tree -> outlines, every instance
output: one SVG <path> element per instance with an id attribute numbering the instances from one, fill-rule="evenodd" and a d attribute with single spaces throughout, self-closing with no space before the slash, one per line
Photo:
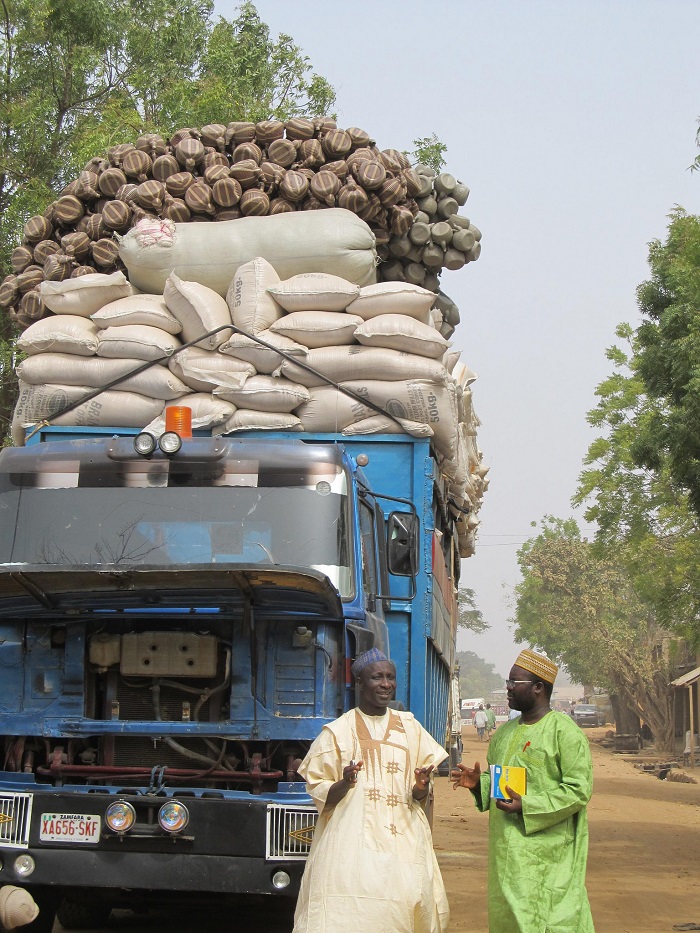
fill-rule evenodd
<path id="1" fill-rule="evenodd" d="M 638 594 L 622 560 L 596 554 L 592 545 L 581 537 L 576 521 L 555 519 L 548 515 L 543 521 L 538 535 L 530 539 L 517 553 L 523 581 L 516 587 L 515 639 L 534 644 L 562 663 L 575 681 L 604 687 L 624 698 L 628 707 L 638 713 L 651 728 L 659 750 L 664 753 L 673 752 L 674 730 L 670 684 L 675 640 L 658 623 L 653 612 Z"/>
<path id="2" fill-rule="evenodd" d="M 434 133 L 427 137 L 414 139 L 413 142 L 414 149 L 411 154 L 415 162 L 424 164 L 431 168 L 438 174 L 446 164 L 444 156 L 447 150 L 447 146 Z"/>
<path id="3" fill-rule="evenodd" d="M 212 20 L 213 0 L 59 0 L 0 0 L 0 137 L 0 277 L 11 271 L 10 258 L 27 219 L 43 210 L 92 157 L 104 155 L 113 143 L 132 142 L 143 132 L 160 132 L 168 138 L 177 127 L 219 122 L 328 114 L 334 105 L 336 93 L 287 34 L 273 39 L 252 3 L 244 1 L 235 20 Z M 16 394 L 14 328 L 0 311 L 0 436 L 6 436 Z"/>
<path id="4" fill-rule="evenodd" d="M 644 319 L 637 333 L 639 346 L 637 354 L 638 372 L 651 399 L 658 401 L 658 405 L 640 425 L 638 435 L 631 447 L 634 462 L 658 472 L 666 458 L 671 479 L 688 492 L 690 508 L 700 516 L 700 371 L 697 364 L 700 352 L 700 331 L 697 311 L 700 306 L 700 218 L 677 208 L 671 216 L 666 243 L 655 241 L 650 245 L 649 260 L 652 277 L 638 288 L 638 303 Z"/>
<path id="5" fill-rule="evenodd" d="M 463 587 L 458 590 L 458 627 L 468 630 L 475 634 L 482 634 L 490 628 L 489 623 L 484 620 L 481 612 L 476 605 L 474 589 Z"/>
<path id="6" fill-rule="evenodd" d="M 689 507 L 687 494 L 674 482 L 668 454 L 657 451 L 657 468 L 638 467 L 633 455 L 638 436 L 652 419 L 665 417 L 663 402 L 649 397 L 638 371 L 639 340 L 628 324 L 621 324 L 616 332 L 623 344 L 609 348 L 606 354 L 615 371 L 596 388 L 599 403 L 587 416 L 588 423 L 604 433 L 590 445 L 572 502 L 577 506 L 586 504 L 585 519 L 598 525 L 596 537 L 599 553 L 617 553 L 619 558 L 624 558 L 627 571 L 634 578 L 636 591 L 651 606 L 659 622 L 669 628 L 695 639 L 700 635 L 696 621 L 700 615 L 700 530 L 697 517 Z"/>
<path id="7" fill-rule="evenodd" d="M 496 690 L 504 688 L 504 678 L 495 671 L 495 666 L 487 662 L 472 651 L 457 652 L 457 658 L 460 668 L 460 689 L 462 697 L 486 697 Z"/>

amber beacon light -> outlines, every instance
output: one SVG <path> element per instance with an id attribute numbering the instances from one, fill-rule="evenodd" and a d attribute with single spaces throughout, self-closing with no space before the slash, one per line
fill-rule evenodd
<path id="1" fill-rule="evenodd" d="M 165 408 L 165 432 L 174 432 L 184 439 L 192 438 L 192 409 L 186 406 L 170 406 Z"/>

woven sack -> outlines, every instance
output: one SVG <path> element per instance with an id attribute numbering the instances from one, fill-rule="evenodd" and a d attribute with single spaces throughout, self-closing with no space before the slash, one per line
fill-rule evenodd
<path id="1" fill-rule="evenodd" d="M 220 347 L 221 353 L 226 354 L 253 365 L 257 372 L 263 374 L 271 374 L 283 364 L 284 358 L 273 349 L 263 346 L 247 336 L 236 334 Z M 271 347 L 277 348 L 294 357 L 305 359 L 309 353 L 308 348 L 284 336 L 266 330 L 256 335 Z M 296 382 L 301 380 L 290 380 Z"/>
<path id="2" fill-rule="evenodd" d="M 313 138 L 315 130 L 313 121 L 309 119 L 301 117 L 296 117 L 286 122 L 286 135 L 288 139 L 301 141 Z"/>
<path id="3" fill-rule="evenodd" d="M 136 324 L 141 324 L 160 328 L 168 333 L 175 335 L 180 334 L 182 330 L 182 325 L 170 312 L 162 296 L 139 294 L 110 302 L 91 315 L 93 322 L 100 328 Z"/>
<path id="4" fill-rule="evenodd" d="M 39 320 L 29 326 L 18 338 L 16 345 L 19 350 L 28 355 L 49 352 L 59 352 L 72 353 L 83 356 L 91 356 L 95 354 L 98 346 L 98 329 L 90 320 L 76 315 L 62 314 Z"/>
<path id="5" fill-rule="evenodd" d="M 225 299 L 211 288 L 196 282 L 184 281 L 172 272 L 165 284 L 163 296 L 168 309 L 182 325 L 182 337 L 184 342 L 189 342 L 223 325 L 232 323 L 229 309 Z M 225 342 L 230 336 L 230 330 L 223 330 L 198 342 L 197 347 L 212 350 Z"/>
<path id="6" fill-rule="evenodd" d="M 230 311 L 232 322 L 248 334 L 256 334 L 267 329 L 285 314 L 281 307 L 268 292 L 268 288 L 275 287 L 279 282 L 279 277 L 271 264 L 260 256 L 238 267 L 227 293 L 226 301 Z M 226 341 L 232 335 L 226 334 Z"/>
<path id="7" fill-rule="evenodd" d="M 269 292 L 287 312 L 302 311 L 343 311 L 353 300 L 359 296 L 360 290 L 358 286 L 338 276 L 322 273 L 310 272 L 297 275 L 269 288 Z"/>
<path id="8" fill-rule="evenodd" d="M 61 282 L 43 282 L 40 287 L 40 295 L 47 308 L 58 315 L 77 315 L 88 317 L 110 302 L 132 295 L 133 289 L 122 272 L 116 272 L 109 275 L 95 272 L 91 269 L 91 275 L 84 275 Z"/>
<path id="9" fill-rule="evenodd" d="M 433 437 L 434 432 L 430 426 L 402 418 L 395 418 L 375 414 L 369 417 L 353 423 L 342 430 L 342 435 L 351 436 L 375 434 L 389 434 L 406 433 L 414 437 L 421 438 Z"/>
<path id="10" fill-rule="evenodd" d="M 214 389 L 213 396 L 222 398 L 235 404 L 238 409 L 283 413 L 290 413 L 309 399 L 309 391 L 304 387 L 284 379 L 265 375 L 256 375 L 248 378 L 238 387 L 221 387 Z"/>
<path id="11" fill-rule="evenodd" d="M 24 442 L 25 428 L 45 419 L 56 425 L 141 427 L 156 416 L 164 407 L 163 400 L 149 398 L 129 392 L 106 391 L 90 401 L 80 405 L 70 412 L 59 417 L 53 414 L 71 402 L 77 401 L 92 391 L 91 387 L 58 385 L 27 385 L 20 382 L 18 399 L 13 416 L 11 431 L 13 442 L 20 447 Z"/>
<path id="12" fill-rule="evenodd" d="M 292 431 L 302 431 L 301 422 L 295 415 L 273 412 L 239 409 L 228 419 L 221 430 L 221 434 L 227 434 L 251 430 Z"/>
<path id="13" fill-rule="evenodd" d="M 248 122 L 237 121 L 239 122 L 232 122 L 227 125 L 225 136 L 225 141 L 227 146 L 233 144 L 234 147 L 241 143 L 254 141 L 255 137 L 255 124 Z"/>
<path id="14" fill-rule="evenodd" d="M 322 386 L 310 389 L 309 400 L 300 406 L 296 411 L 297 416 L 303 424 L 304 431 L 311 433 L 337 433 L 353 423 L 368 417 L 373 414 L 373 410 L 331 386 Z"/>
<path id="15" fill-rule="evenodd" d="M 25 246 L 19 246 L 14 249 L 11 255 L 11 263 L 13 271 L 17 274 L 21 274 L 29 265 L 33 263 L 34 255 L 32 248 Z M 42 240 L 36 242 L 45 242 Z"/>
<path id="16" fill-rule="evenodd" d="M 363 323 L 361 318 L 341 312 L 315 311 L 301 311 L 288 314 L 269 326 L 272 332 L 288 337 L 311 349 L 320 347 L 353 344 L 356 328 Z"/>
<path id="17" fill-rule="evenodd" d="M 328 347 L 310 350 L 303 362 L 324 376 L 338 382 L 355 379 L 396 381 L 410 379 L 421 379 L 443 385 L 449 376 L 441 362 L 423 357 L 394 350 L 356 345 L 352 346 Z M 284 361 L 279 368 L 279 374 L 308 387 L 324 385 L 325 381 L 288 361 Z"/>
<path id="18" fill-rule="evenodd" d="M 358 298 L 347 307 L 348 313 L 355 314 L 366 321 L 378 316 L 391 313 L 406 315 L 426 324 L 430 323 L 430 310 L 436 300 L 436 294 L 419 286 L 401 282 L 382 282 L 376 284 L 362 287 Z"/>
<path id="19" fill-rule="evenodd" d="M 286 279 L 302 272 L 320 271 L 340 276 L 350 282 L 366 285 L 376 280 L 375 238 L 368 226 L 352 213 L 335 209 L 321 211 L 285 213 L 264 217 L 251 217 L 203 226 L 188 224 L 171 224 L 167 221 L 141 221 L 120 240 L 120 256 L 128 271 L 129 281 L 142 292 L 162 293 L 168 275 L 174 270 L 182 279 L 206 284 L 224 296 L 239 266 L 259 256 L 268 260 L 282 278 Z"/>
<path id="20" fill-rule="evenodd" d="M 83 260 L 89 255 L 90 247 L 90 239 L 85 233 L 76 231 L 65 235 L 61 238 L 61 248 L 65 253 L 79 262 Z M 34 250 L 35 257 L 39 262 L 37 252 L 42 244 L 40 242 Z M 51 250 L 50 255 L 54 254 L 57 250 Z M 42 241 L 47 245 L 51 241 Z"/>
<path id="21" fill-rule="evenodd" d="M 383 347 L 434 359 L 441 359 L 449 346 L 448 342 L 432 327 L 403 314 L 391 313 L 377 316 L 359 326 L 355 332 L 355 339 L 364 346 Z"/>
<path id="22" fill-rule="evenodd" d="M 183 350 L 168 361 L 168 367 L 179 379 L 196 392 L 210 392 L 218 386 L 239 386 L 250 376 L 255 375 L 254 365 L 216 351 L 209 351 L 193 346 Z"/>
<path id="23" fill-rule="evenodd" d="M 175 336 L 159 328 L 148 325 L 121 325 L 104 328 L 98 332 L 98 340 L 97 353 L 98 357 L 141 360 L 146 361 L 158 360 L 168 355 L 181 346 L 180 340 Z"/>
<path id="24" fill-rule="evenodd" d="M 265 120 L 257 123 L 255 127 L 255 138 L 261 145 L 266 146 L 283 137 L 285 130 L 285 124 L 277 120 Z"/>
<path id="25" fill-rule="evenodd" d="M 263 216 L 267 215 L 270 203 L 268 196 L 264 191 L 257 189 L 251 189 L 243 193 L 239 204 L 241 212 L 244 216 Z"/>
<path id="26" fill-rule="evenodd" d="M 34 243 L 43 239 L 47 239 L 53 234 L 53 226 L 46 218 L 41 215 L 32 216 L 24 225 L 23 230 L 23 239 L 29 243 Z"/>
<path id="27" fill-rule="evenodd" d="M 149 397 L 168 400 L 177 398 L 190 392 L 190 388 L 165 366 L 155 365 L 135 376 L 126 375 L 140 366 L 139 360 L 129 359 L 109 359 L 94 357 L 83 357 L 61 353 L 44 353 L 29 357 L 17 366 L 17 374 L 25 383 L 36 385 L 51 383 L 99 388 L 121 377 L 127 377 L 115 387 L 114 391 L 128 391 Z"/>

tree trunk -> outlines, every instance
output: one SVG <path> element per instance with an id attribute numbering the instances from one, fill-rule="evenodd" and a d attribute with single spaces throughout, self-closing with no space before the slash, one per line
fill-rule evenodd
<path id="1" fill-rule="evenodd" d="M 641 725 L 639 717 L 627 704 L 623 695 L 610 693 L 610 701 L 612 706 L 616 729 L 616 734 L 627 735 L 636 735 L 640 733 L 641 729 Z"/>

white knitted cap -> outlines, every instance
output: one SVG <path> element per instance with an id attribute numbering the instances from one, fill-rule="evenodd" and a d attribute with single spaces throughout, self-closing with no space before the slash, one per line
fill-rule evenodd
<path id="1" fill-rule="evenodd" d="M 29 892 L 24 889 L 11 885 L 5 885 L 0 890 L 0 921 L 5 930 L 9 931 L 32 922 L 39 915 L 39 909 Z"/>

